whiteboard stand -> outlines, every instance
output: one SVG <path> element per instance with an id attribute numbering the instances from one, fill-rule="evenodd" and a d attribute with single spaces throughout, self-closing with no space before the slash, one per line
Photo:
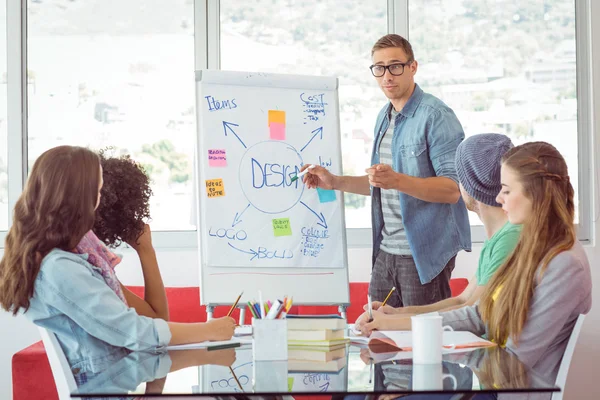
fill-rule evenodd
<path id="1" fill-rule="evenodd" d="M 339 304 L 338 311 L 343 319 L 347 320 L 346 310 L 347 306 L 344 304 L 340 305 Z"/>
<path id="2" fill-rule="evenodd" d="M 246 305 L 240 305 L 236 307 L 240 309 L 239 325 L 241 326 L 244 325 L 246 308 Z M 214 309 L 216 305 L 208 304 L 206 305 L 207 313 L 207 321 L 213 320 L 213 315 Z M 346 312 L 348 305 L 346 304 L 341 304 L 337 307 L 341 317 L 347 320 L 347 316 Z M 323 306 L 329 305 L 331 304 L 323 304 Z"/>
<path id="3" fill-rule="evenodd" d="M 245 319 L 246 306 L 244 305 L 240 305 L 235 308 L 239 308 L 240 310 L 239 322 L 238 322 L 240 326 L 245 324 L 244 323 Z M 208 305 L 206 306 L 207 312 L 207 321 L 212 320 L 213 318 L 213 314 L 215 306 L 215 305 L 206 304 Z"/>
<path id="4" fill-rule="evenodd" d="M 238 324 L 241 326 L 244 325 L 245 319 L 246 306 L 245 305 L 241 305 L 237 307 L 240 309 L 239 320 Z"/>

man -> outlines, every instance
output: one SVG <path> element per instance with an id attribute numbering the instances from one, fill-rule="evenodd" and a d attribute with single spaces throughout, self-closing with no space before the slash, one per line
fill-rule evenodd
<path id="1" fill-rule="evenodd" d="M 470 281 L 467 287 L 460 296 L 446 299 L 430 305 L 407 307 L 394 309 L 385 305 L 382 311 L 388 314 L 417 314 L 438 311 L 446 311 L 475 304 L 479 299 L 491 277 L 513 251 L 520 237 L 521 226 L 510 224 L 500 204 L 496 202 L 496 197 L 501 190 L 500 170 L 502 157 L 513 145 L 509 138 L 500 134 L 480 134 L 468 138 L 458 146 L 456 154 L 456 168 L 460 183 L 461 196 L 469 211 L 475 212 L 483 223 L 487 238 L 480 254 L 478 266 L 475 275 Z M 382 303 L 373 303 L 373 308 L 378 309 Z"/>
<path id="2" fill-rule="evenodd" d="M 467 211 L 461 199 L 454 162 L 456 148 L 464 138 L 462 126 L 451 109 L 440 100 L 423 92 L 414 80 L 418 65 L 409 42 L 399 35 L 385 35 L 376 42 L 372 50 L 372 73 L 389 102 L 380 112 L 375 125 L 375 137 L 371 166 L 364 176 L 336 176 L 320 166 L 310 169 L 304 180 L 309 188 L 319 187 L 372 196 L 373 252 L 373 267 L 369 292 L 373 300 L 382 301 L 395 285 L 396 289 L 388 301 L 389 305 L 395 307 L 430 304 L 451 297 L 449 282 L 458 250 L 470 251 L 471 243 Z"/>

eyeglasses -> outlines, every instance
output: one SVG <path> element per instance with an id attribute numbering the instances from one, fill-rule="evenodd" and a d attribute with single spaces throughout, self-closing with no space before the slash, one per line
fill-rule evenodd
<path id="1" fill-rule="evenodd" d="M 369 67 L 374 77 L 380 77 L 384 76 L 386 69 L 390 72 L 390 74 L 394 76 L 398 76 L 402 75 L 404 71 L 404 67 L 411 64 L 412 60 L 405 63 L 394 63 L 387 66 L 383 65 L 372 65 Z"/>

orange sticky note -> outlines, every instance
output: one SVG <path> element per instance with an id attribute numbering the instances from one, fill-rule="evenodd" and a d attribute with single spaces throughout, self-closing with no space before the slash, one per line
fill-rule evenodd
<path id="1" fill-rule="evenodd" d="M 285 120 L 285 111 L 275 110 L 268 110 L 268 121 L 269 125 L 273 122 L 283 124 L 285 125 L 286 121 Z"/>
<path id="2" fill-rule="evenodd" d="M 219 179 L 215 179 L 207 180 L 205 181 L 206 185 L 206 189 L 207 195 L 209 198 L 216 197 L 220 197 L 225 196 L 224 186 L 222 178 L 217 178 Z"/>

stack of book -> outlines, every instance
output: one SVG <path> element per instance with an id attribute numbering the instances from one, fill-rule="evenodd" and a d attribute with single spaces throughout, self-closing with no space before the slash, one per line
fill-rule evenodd
<path id="1" fill-rule="evenodd" d="M 288 371 L 337 372 L 346 365 L 346 346 L 349 341 L 346 337 L 346 323 L 344 319 L 337 315 L 287 315 L 288 337 Z"/>

